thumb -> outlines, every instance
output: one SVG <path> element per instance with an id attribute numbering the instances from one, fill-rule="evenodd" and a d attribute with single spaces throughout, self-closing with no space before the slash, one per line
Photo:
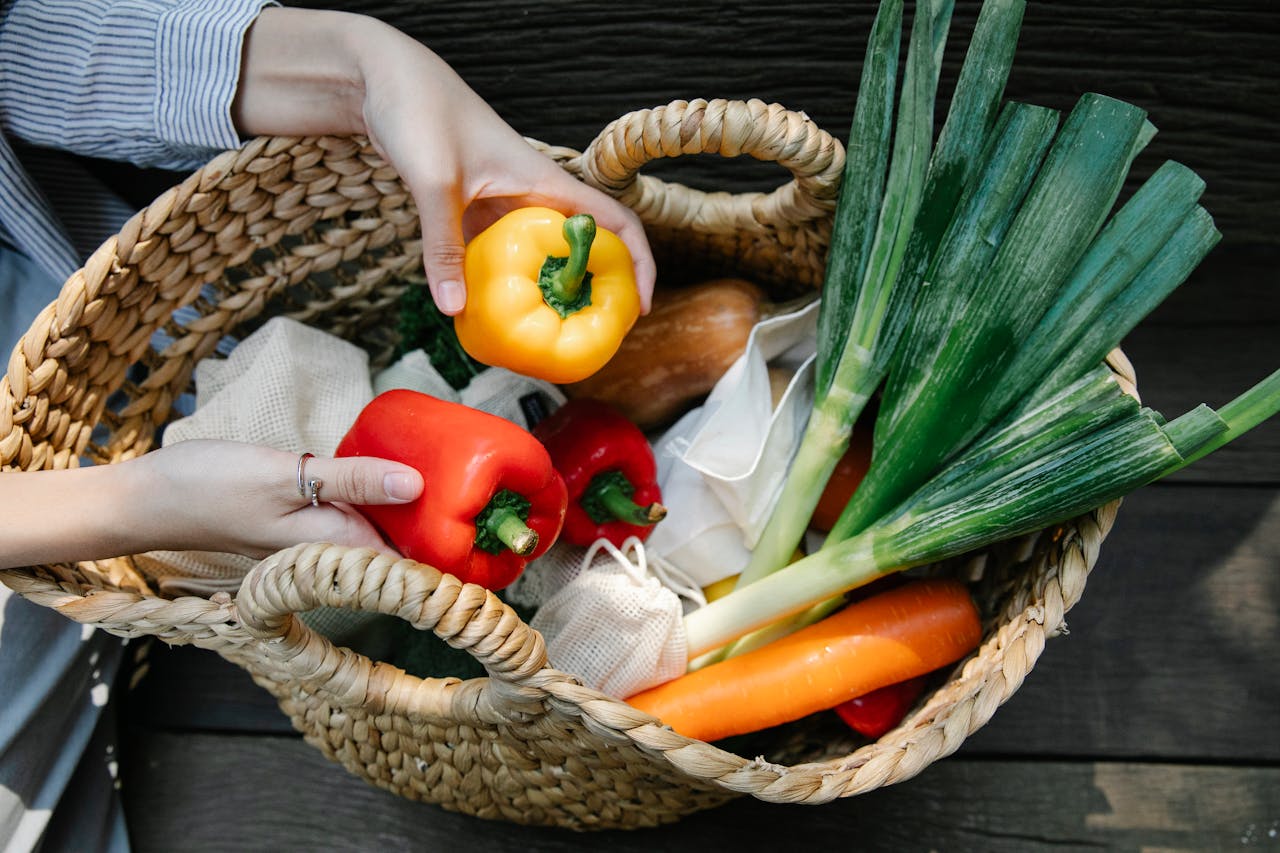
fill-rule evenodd
<path id="1" fill-rule="evenodd" d="M 465 243 L 463 236 L 460 210 L 453 204 L 443 200 L 437 194 L 435 203 L 428 208 L 419 208 L 422 231 L 423 259 L 428 284 L 437 307 L 446 315 L 455 315 L 463 309 L 466 301 L 466 292 L 464 275 Z"/>
<path id="2" fill-rule="evenodd" d="M 424 486 L 422 475 L 412 467 L 389 460 L 371 457 L 352 457 L 325 459 L 317 457 L 307 460 L 305 475 L 307 479 L 318 478 L 322 481 L 317 493 L 322 502 L 339 502 L 357 505 L 397 504 L 414 500 L 422 493 Z"/>

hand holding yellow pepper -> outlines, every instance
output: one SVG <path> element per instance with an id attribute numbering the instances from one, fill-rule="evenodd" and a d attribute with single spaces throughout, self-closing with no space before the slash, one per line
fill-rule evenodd
<path id="1" fill-rule="evenodd" d="M 526 207 L 509 212 L 466 245 L 465 274 L 468 295 L 465 307 L 455 318 L 455 330 L 462 345 L 476 360 L 556 383 L 576 382 L 596 372 L 610 359 L 638 317 L 641 306 L 630 253 L 618 235 L 598 227 L 587 213 L 568 217 L 548 208 Z"/>

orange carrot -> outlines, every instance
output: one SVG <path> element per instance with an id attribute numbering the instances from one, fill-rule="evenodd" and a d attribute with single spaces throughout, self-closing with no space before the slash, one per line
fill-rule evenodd
<path id="1" fill-rule="evenodd" d="M 977 610 L 965 586 L 956 580 L 930 579 L 913 581 L 857 602 L 815 624 L 755 650 L 687 674 L 628 698 L 629 704 L 650 713 L 688 737 L 709 741 L 763 729 L 831 708 L 869 691 L 926 673 L 960 659 L 980 644 L 981 628 Z"/>

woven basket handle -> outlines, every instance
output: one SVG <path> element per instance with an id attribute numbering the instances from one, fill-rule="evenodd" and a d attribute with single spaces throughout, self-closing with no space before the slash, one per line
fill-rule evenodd
<path id="1" fill-rule="evenodd" d="M 511 720 L 540 712 L 544 691 L 520 683 L 546 666 L 545 644 L 540 634 L 526 625 L 511 608 L 486 589 L 411 560 L 393 558 L 370 549 L 316 543 L 297 546 L 275 553 L 254 567 L 245 578 L 236 599 L 237 616 L 248 632 L 263 640 L 266 654 L 296 677 L 315 684 L 344 702 L 382 713 L 402 713 L 490 722 Z M 295 618 L 295 614 L 320 607 L 337 607 L 399 616 L 421 630 L 430 630 L 453 647 L 467 649 L 485 668 L 492 678 L 460 682 L 456 679 L 421 679 L 332 643 Z"/>
<path id="2" fill-rule="evenodd" d="M 828 216 L 834 209 L 844 164 L 843 146 L 803 114 L 760 101 L 714 100 L 674 101 L 666 105 L 628 113 L 607 126 L 582 154 L 581 169 L 584 181 L 609 193 L 634 210 L 646 224 L 716 234 L 768 231 L 773 228 L 793 229 L 800 223 Z M 704 153 L 732 157 L 744 154 L 784 166 L 795 179 L 769 193 L 709 193 L 637 174 L 642 166 L 654 159 Z"/>

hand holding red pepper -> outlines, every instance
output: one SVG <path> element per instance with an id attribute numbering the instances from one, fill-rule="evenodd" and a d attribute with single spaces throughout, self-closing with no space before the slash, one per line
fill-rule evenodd
<path id="1" fill-rule="evenodd" d="M 542 444 L 520 426 L 488 413 L 400 388 L 383 393 L 365 407 L 339 445 L 335 456 L 374 456 L 406 463 L 421 472 L 425 485 L 422 496 L 407 504 L 359 507 L 361 512 L 406 556 L 453 574 L 462 580 L 498 590 L 513 582 L 529 561 L 541 555 L 555 542 L 566 516 L 566 487 Z"/>
<path id="2" fill-rule="evenodd" d="M 569 499 L 563 534 L 566 541 L 586 547 L 601 537 L 619 546 L 628 537 L 648 538 L 654 524 L 666 516 L 656 478 L 656 464 L 650 444 L 638 427 L 615 409 L 602 401 L 581 398 L 570 401 L 534 427 L 533 433 L 546 447 L 556 468 L 565 480 Z"/>

